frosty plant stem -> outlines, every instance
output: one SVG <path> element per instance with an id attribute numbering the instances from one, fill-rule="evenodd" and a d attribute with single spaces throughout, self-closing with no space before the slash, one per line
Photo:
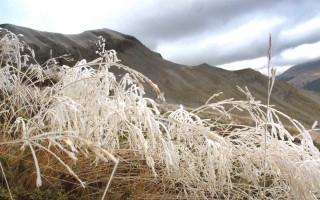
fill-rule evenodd
<path id="1" fill-rule="evenodd" d="M 269 116 L 270 97 L 271 93 L 271 86 L 270 82 L 271 76 L 270 71 L 271 53 L 271 33 L 269 36 L 269 43 L 267 55 L 268 63 L 267 62 L 268 72 L 268 86 L 267 103 L 267 116 Z M 264 188 L 263 193 L 263 197 L 265 200 L 266 196 L 266 190 L 265 192 L 266 184 L 266 168 L 267 150 L 267 132 L 265 132 L 264 137 L 264 165 L 263 169 L 264 173 L 263 180 L 263 188 Z M 268 125 L 266 125 L 266 131 Z M 268 124 L 268 121 L 267 122 Z"/>
<path id="2" fill-rule="evenodd" d="M 273 87 L 275 81 L 276 69 L 273 67 L 271 67 L 272 46 L 272 37 L 270 33 L 269 35 L 269 42 L 267 54 L 267 58 L 268 62 L 267 61 L 268 75 L 268 85 L 267 104 L 267 115 L 265 129 L 267 131 L 269 125 L 267 124 L 271 124 L 272 127 L 274 123 L 273 122 L 272 116 L 270 108 L 270 100 Z M 263 135 L 265 136 L 264 141 L 264 172 L 263 183 L 264 189 L 263 194 L 265 200 L 266 198 L 266 190 L 265 192 L 266 184 L 266 160 L 268 159 L 267 152 L 267 132 Z"/>
<path id="3" fill-rule="evenodd" d="M 10 196 L 10 199 L 13 200 L 12 194 L 7 180 L 3 167 L 1 161 L 0 162 L 0 167 L 5 181 L 6 185 L 7 188 Z"/>

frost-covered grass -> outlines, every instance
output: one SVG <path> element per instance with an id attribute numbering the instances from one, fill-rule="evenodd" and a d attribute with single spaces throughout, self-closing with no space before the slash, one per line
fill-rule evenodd
<path id="1" fill-rule="evenodd" d="M 153 99 L 146 98 L 143 85 L 148 83 L 154 90 L 160 99 L 164 100 L 163 95 L 155 84 L 142 74 L 120 63 L 114 50 L 108 51 L 104 49 L 103 38 L 98 38 L 99 58 L 89 62 L 82 60 L 72 67 L 66 66 L 59 66 L 53 57 L 43 66 L 37 64 L 33 50 L 21 42 L 18 36 L 1 29 L 2 35 L 0 42 L 0 154 L 2 183 L 10 197 L 11 188 L 20 185 L 27 188 L 38 187 L 42 188 L 55 187 L 62 188 L 71 193 L 75 192 L 85 198 L 135 198 L 156 199 L 165 198 L 198 199 L 316 199 L 320 197 L 320 153 L 314 145 L 308 130 L 299 123 L 270 105 L 264 105 L 254 99 L 246 88 L 241 89 L 247 100 L 238 101 L 231 99 L 220 101 L 214 101 L 215 94 L 205 105 L 188 112 L 184 107 L 161 114 L 157 104 Z M 238 125 L 234 128 L 233 123 L 221 124 L 219 118 L 231 118 L 230 112 L 236 109 L 249 114 L 255 125 Z M 292 136 L 279 120 L 280 116 L 288 119 L 300 134 Z M 199 118 L 200 114 L 208 110 L 216 111 L 220 115 L 211 120 Z M 108 70 L 115 67 L 120 68 L 128 72 L 120 78 Z M 272 94 L 273 72 L 270 76 L 268 95 Z"/>

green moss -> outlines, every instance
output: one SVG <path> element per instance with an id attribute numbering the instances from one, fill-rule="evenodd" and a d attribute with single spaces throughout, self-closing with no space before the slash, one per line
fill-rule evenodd
<path id="1" fill-rule="evenodd" d="M 11 188 L 11 192 L 13 199 L 26 200 L 59 200 L 78 199 L 73 195 L 67 194 L 62 191 L 58 189 L 44 189 L 40 188 L 32 189 L 28 189 L 21 187 L 13 187 L 15 188 Z M 10 199 L 10 195 L 8 190 L 4 186 L 0 186 L 0 198 L 1 200 Z"/>
<path id="2" fill-rule="evenodd" d="M 126 188 L 124 192 L 121 196 L 120 199 L 125 200 L 130 199 L 130 197 L 132 193 L 132 189 L 130 188 Z"/>

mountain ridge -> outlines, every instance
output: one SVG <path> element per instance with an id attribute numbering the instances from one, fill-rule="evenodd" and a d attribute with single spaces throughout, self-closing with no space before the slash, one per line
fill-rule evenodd
<path id="1" fill-rule="evenodd" d="M 315 59 L 317 60 L 314 60 L 295 65 L 290 68 L 277 77 L 278 80 L 281 80 L 297 87 L 303 88 L 311 91 L 320 93 L 320 59 Z"/>
<path id="2" fill-rule="evenodd" d="M 152 51 L 133 36 L 128 35 L 107 29 L 102 29 L 85 31 L 79 34 L 66 35 L 58 33 L 43 32 L 14 25 L 6 24 L 0 26 L 17 34 L 24 34 L 22 38 L 29 46 L 35 50 L 36 58 L 42 63 L 46 61 L 50 56 L 50 49 L 53 49 L 53 57 L 65 54 L 71 54 L 75 60 L 85 59 L 90 60 L 94 59 L 98 57 L 95 52 L 97 48 L 95 44 L 99 35 L 105 38 L 106 49 L 114 49 L 122 63 L 144 74 L 159 86 L 160 90 L 164 92 L 168 103 L 181 104 L 193 107 L 202 105 L 215 93 L 223 92 L 223 95 L 216 97 L 217 101 L 230 98 L 241 99 L 246 97 L 238 90 L 236 86 L 245 87 L 246 85 L 256 99 L 261 99 L 263 103 L 266 103 L 268 78 L 259 72 L 250 69 L 246 69 L 235 71 L 228 71 L 224 69 L 211 66 L 205 63 L 196 66 L 192 66 L 177 64 L 162 58 L 161 54 Z M 316 120 L 320 121 L 319 115 L 320 111 L 320 104 L 315 100 L 318 96 L 311 98 L 310 94 L 304 91 L 282 82 L 276 81 L 271 99 L 271 103 L 276 105 L 278 109 L 292 116 L 297 116 L 296 118 L 301 121 L 309 124 Z M 65 63 L 71 65 L 75 63 Z"/>

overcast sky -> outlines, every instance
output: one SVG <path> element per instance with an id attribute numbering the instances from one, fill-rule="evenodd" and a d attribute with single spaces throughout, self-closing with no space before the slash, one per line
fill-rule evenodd
<path id="1" fill-rule="evenodd" d="M 205 63 L 231 70 L 250 67 L 266 74 L 266 53 L 268 45 L 268 35 L 271 34 L 273 39 L 273 52 L 272 65 L 277 67 L 278 73 L 295 64 L 312 59 L 320 58 L 320 0 L 134 0 L 92 0 L 88 1 L 70 0 L 0 0 L 0 23 L 10 23 L 35 29 L 45 31 L 73 34 L 93 29 L 107 28 L 134 36 L 152 50 L 161 53 L 164 58 L 181 64 L 194 65 Z"/>

